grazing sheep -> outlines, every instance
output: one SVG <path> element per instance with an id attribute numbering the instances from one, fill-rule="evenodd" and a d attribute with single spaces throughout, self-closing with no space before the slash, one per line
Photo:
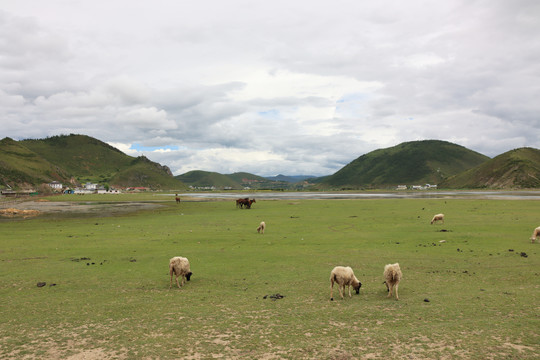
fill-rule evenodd
<path id="1" fill-rule="evenodd" d="M 402 277 L 402 273 L 398 262 L 394 264 L 387 264 L 384 269 L 384 273 L 383 274 L 385 279 L 385 283 L 389 292 L 388 297 L 391 297 L 394 289 L 395 289 L 395 294 L 396 300 L 399 300 L 398 293 L 398 286 L 400 281 Z"/>
<path id="2" fill-rule="evenodd" d="M 265 229 L 266 225 L 264 221 L 262 221 L 257 228 L 257 232 L 263 234 L 264 234 Z"/>
<path id="3" fill-rule="evenodd" d="M 342 300 L 344 297 L 345 286 L 348 286 L 349 297 L 351 297 L 351 291 L 350 286 L 352 286 L 358 295 L 362 285 L 359 280 L 355 277 L 354 273 L 351 267 L 336 266 L 331 272 L 330 280 L 331 282 L 331 300 L 333 300 L 333 290 L 334 282 L 337 282 L 339 286 L 339 290 Z"/>
<path id="4" fill-rule="evenodd" d="M 540 227 L 536 227 L 538 228 L 535 228 L 531 237 L 531 242 L 534 243 L 537 237 L 540 236 Z"/>
<path id="5" fill-rule="evenodd" d="M 183 257 L 174 257 L 170 259 L 169 267 L 170 277 L 170 289 L 172 285 L 173 272 L 176 276 L 176 282 L 179 288 L 185 284 L 185 279 L 190 282 L 190 277 L 192 276 L 192 272 L 190 270 L 190 265 L 188 259 Z M 180 286 L 178 279 L 179 276 L 182 276 L 182 283 Z"/>
<path id="6" fill-rule="evenodd" d="M 442 221 L 443 224 L 444 222 L 444 214 L 438 214 L 434 215 L 431 221 L 431 225 L 432 224 L 437 221 Z"/>

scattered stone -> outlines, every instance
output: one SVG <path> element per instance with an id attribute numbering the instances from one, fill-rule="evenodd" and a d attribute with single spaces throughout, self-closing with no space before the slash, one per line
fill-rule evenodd
<path id="1" fill-rule="evenodd" d="M 426 299 L 425 297 L 424 302 L 430 302 L 430 301 L 427 297 Z"/>
<path id="2" fill-rule="evenodd" d="M 268 297 L 273 300 L 275 301 L 276 300 L 284 298 L 285 296 L 278 293 L 270 295 L 266 295 L 262 298 L 265 299 L 269 298 Z"/>
<path id="3" fill-rule="evenodd" d="M 510 249 L 507 251 L 512 252 L 514 251 L 514 249 Z"/>
<path id="4" fill-rule="evenodd" d="M 47 284 L 44 282 L 38 282 L 37 285 L 37 287 L 43 287 Z"/>
<path id="5" fill-rule="evenodd" d="M 520 255 L 522 257 L 523 257 L 527 258 L 528 256 L 525 252 L 521 252 Z"/>

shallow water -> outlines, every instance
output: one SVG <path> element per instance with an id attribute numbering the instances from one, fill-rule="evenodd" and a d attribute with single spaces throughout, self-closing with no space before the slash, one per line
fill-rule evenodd
<path id="1" fill-rule="evenodd" d="M 190 193 L 178 194 L 182 196 L 205 199 L 229 199 L 246 198 L 246 197 L 258 199 L 275 200 L 283 199 L 287 200 L 314 199 L 416 199 L 430 198 L 435 199 L 451 198 L 462 199 L 484 199 L 507 200 L 540 200 L 540 191 L 437 191 L 429 190 L 427 191 L 365 192 L 256 192 L 248 193 L 208 192 Z"/>

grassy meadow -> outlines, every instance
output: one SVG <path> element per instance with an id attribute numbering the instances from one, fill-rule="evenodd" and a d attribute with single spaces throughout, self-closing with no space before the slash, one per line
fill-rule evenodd
<path id="1" fill-rule="evenodd" d="M 237 209 L 233 201 L 184 201 L 177 206 L 172 197 L 143 195 L 87 196 L 83 201 L 160 201 L 163 206 L 154 209 L 111 216 L 105 212 L 82 215 L 56 214 L 24 219 L 0 219 L 0 358 L 15 359 L 56 358 L 81 359 L 210 359 L 214 358 L 269 359 L 531 359 L 540 357 L 540 244 L 529 241 L 533 228 L 540 225 L 537 200 L 390 199 L 362 200 L 258 200 L 250 210 Z M 350 265 L 363 285 L 359 294 L 342 300 L 334 288 L 334 301 L 330 301 L 330 272 L 335 265 Z M 169 289 L 168 260 L 175 255 L 189 257 L 193 277 L 182 289 Z M 388 298 L 382 275 L 384 264 L 399 262 L 404 276 L 399 288 L 400 301 Z M 446 224 L 429 225 L 433 213 L 445 212 Z M 265 235 L 258 234 L 255 229 L 262 219 L 268 224 Z M 82 201 L 78 196 L 50 198 L 54 201 Z M 271 299 L 274 294 L 284 295 L 283 299 Z"/>

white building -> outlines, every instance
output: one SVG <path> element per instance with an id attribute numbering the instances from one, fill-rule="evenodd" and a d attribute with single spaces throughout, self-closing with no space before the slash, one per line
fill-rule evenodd
<path id="1" fill-rule="evenodd" d="M 93 191 L 97 189 L 98 188 L 98 184 L 92 183 L 88 183 L 84 184 L 84 190 L 89 190 Z"/>
<path id="2" fill-rule="evenodd" d="M 56 190 L 61 190 L 63 188 L 63 184 L 57 181 L 54 181 L 48 184 L 51 188 L 52 188 Z"/>

